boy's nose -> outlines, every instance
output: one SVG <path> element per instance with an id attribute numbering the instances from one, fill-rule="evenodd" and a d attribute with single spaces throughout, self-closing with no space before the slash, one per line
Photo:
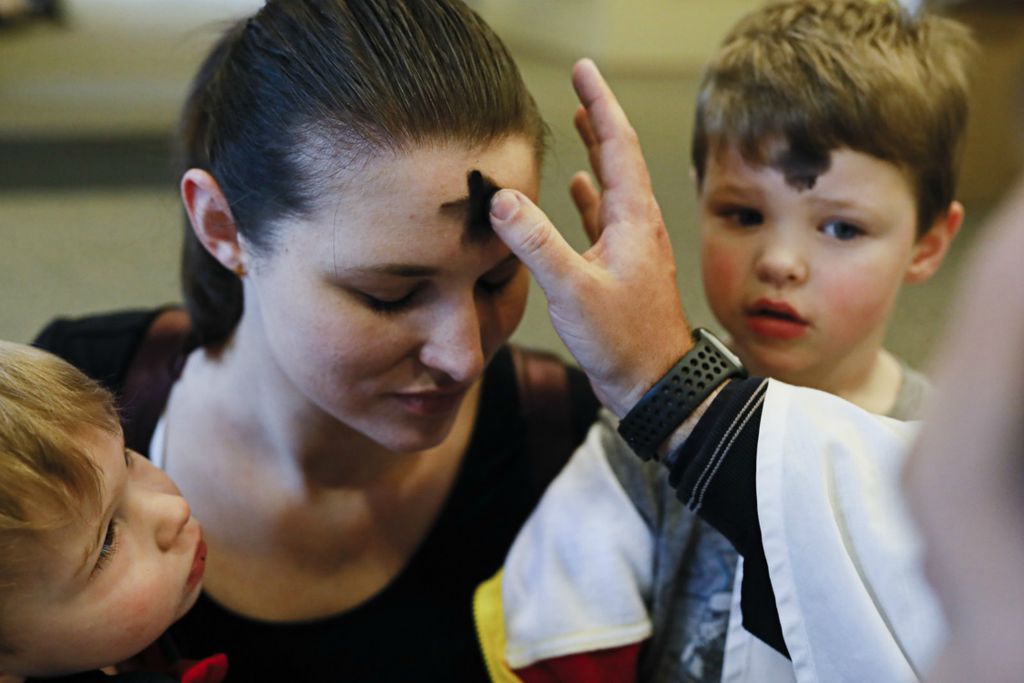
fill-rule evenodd
<path id="1" fill-rule="evenodd" d="M 171 549 L 175 544 L 183 529 L 191 517 L 190 507 L 182 496 L 174 494 L 154 493 L 153 510 L 156 517 L 155 536 L 158 547 L 163 551 Z"/>
<path id="2" fill-rule="evenodd" d="M 763 252 L 757 262 L 755 272 L 758 279 L 762 282 L 781 288 L 800 284 L 806 280 L 809 272 L 806 262 L 797 249 L 790 245 L 785 246 L 772 246 Z"/>

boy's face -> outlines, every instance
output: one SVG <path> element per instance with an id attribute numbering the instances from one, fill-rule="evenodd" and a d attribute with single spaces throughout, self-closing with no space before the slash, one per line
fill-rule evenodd
<path id="1" fill-rule="evenodd" d="M 845 150 L 833 151 L 829 168 L 811 186 L 790 184 L 779 169 L 748 164 L 735 148 L 728 147 L 709 157 L 699 199 L 701 221 L 703 282 L 710 307 L 730 335 L 737 352 L 752 371 L 800 384 L 818 385 L 838 372 L 856 373 L 873 362 L 882 343 L 886 323 L 899 288 L 917 255 L 915 199 L 909 180 L 897 166 L 862 153 Z"/>
<path id="2" fill-rule="evenodd" d="M 85 511 L 87 517 L 25 544 L 30 562 L 23 583 L 9 593 L 3 614 L 4 628 L 16 651 L 14 655 L 0 655 L 0 670 L 25 675 L 46 675 L 95 669 L 127 659 L 149 645 L 192 606 L 199 593 L 206 552 L 199 525 L 170 478 L 144 458 L 124 448 L 122 437 L 91 429 L 82 444 L 100 470 L 103 483 L 100 517 Z"/>

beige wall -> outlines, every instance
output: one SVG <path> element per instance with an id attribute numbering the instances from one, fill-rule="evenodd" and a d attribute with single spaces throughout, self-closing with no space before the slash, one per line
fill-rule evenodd
<path id="1" fill-rule="evenodd" d="M 703 301 L 698 269 L 694 192 L 688 180 L 688 140 L 692 107 L 700 65 L 734 19 L 758 2 L 751 0 L 478 0 L 474 3 L 508 41 L 555 135 L 542 190 L 542 203 L 566 235 L 581 249 L 585 244 L 565 188 L 571 174 L 587 164 L 570 121 L 576 105 L 567 74 L 575 57 L 593 55 L 603 66 L 641 137 L 677 254 L 680 287 L 691 321 L 714 325 Z M 216 16 L 238 14 L 257 0 L 179 0 L 173 3 L 151 0 L 70 0 L 71 22 L 68 32 L 42 30 L 21 36 L 0 36 L 0 134 L 170 130 L 192 69 L 222 24 Z M 0 337 L 26 340 L 51 316 L 175 301 L 181 218 L 173 185 L 162 191 L 0 194 Z M 890 336 L 891 347 L 916 362 L 933 346 L 963 251 L 959 249 L 934 282 L 913 288 L 902 296 Z M 541 296 L 535 291 L 518 339 L 560 350 L 560 344 L 551 331 Z M 974 217 L 983 212 L 980 207 L 968 207 Z M 969 229 L 961 247 L 970 243 Z"/>

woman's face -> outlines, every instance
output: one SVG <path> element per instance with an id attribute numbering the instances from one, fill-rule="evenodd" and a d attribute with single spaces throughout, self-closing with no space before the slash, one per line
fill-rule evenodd
<path id="1" fill-rule="evenodd" d="M 250 257 L 249 275 L 245 280 L 245 312 L 238 334 L 256 333 L 270 362 L 266 369 L 284 381 L 283 391 L 301 404 L 307 402 L 386 447 L 400 451 L 422 450 L 443 441 L 469 388 L 480 378 L 488 362 L 517 326 L 524 311 L 528 287 L 528 272 L 495 235 L 467 232 L 469 173 L 478 170 L 500 187 L 516 188 L 536 200 L 539 179 L 534 147 L 519 135 L 477 150 L 455 144 L 417 147 L 408 152 L 380 156 L 344 174 L 337 197 L 325 200 L 311 218 L 283 221 L 275 246 L 268 253 Z"/>

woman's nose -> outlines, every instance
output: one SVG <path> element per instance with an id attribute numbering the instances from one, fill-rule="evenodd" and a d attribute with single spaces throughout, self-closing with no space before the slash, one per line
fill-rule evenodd
<path id="1" fill-rule="evenodd" d="M 420 361 L 429 368 L 442 371 L 457 382 L 468 382 L 477 379 L 483 371 L 485 362 L 482 344 L 482 333 L 479 316 L 475 302 L 467 302 L 454 308 L 435 324 L 421 350 Z"/>

